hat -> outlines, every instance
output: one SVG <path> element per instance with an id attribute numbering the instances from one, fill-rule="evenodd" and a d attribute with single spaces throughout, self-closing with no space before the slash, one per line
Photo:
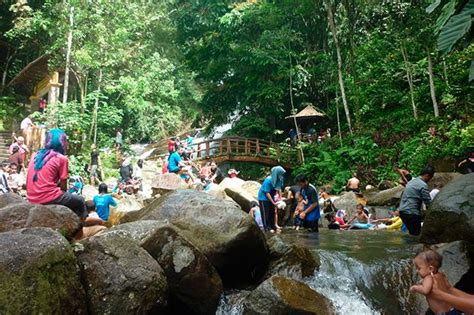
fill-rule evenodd
<path id="1" fill-rule="evenodd" d="M 237 175 L 241 172 L 236 171 L 238 170 L 233 169 L 229 169 L 228 174 L 228 175 L 235 174 Z"/>

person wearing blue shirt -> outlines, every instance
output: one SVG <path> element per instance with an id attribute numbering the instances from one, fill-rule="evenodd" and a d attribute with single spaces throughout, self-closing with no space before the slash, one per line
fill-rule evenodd
<path id="1" fill-rule="evenodd" d="M 108 188 L 106 184 L 105 183 L 101 183 L 98 188 L 99 194 L 94 197 L 93 200 L 96 207 L 96 211 L 98 216 L 104 221 L 107 221 L 109 217 L 110 213 L 110 207 L 116 207 L 117 203 L 116 202 L 112 196 L 107 194 Z"/>
<path id="2" fill-rule="evenodd" d="M 287 172 L 280 166 L 276 166 L 271 169 L 271 174 L 264 180 L 260 189 L 259 188 L 258 197 L 259 204 L 262 214 L 262 218 L 264 229 L 273 233 L 276 231 L 275 216 L 275 211 L 276 203 L 273 198 L 277 190 L 281 190 L 284 183 L 284 174 Z"/>
<path id="3" fill-rule="evenodd" d="M 314 186 L 310 184 L 306 176 L 302 175 L 298 175 L 296 181 L 301 189 L 301 193 L 303 197 L 307 202 L 304 211 L 298 216 L 304 221 L 303 226 L 308 229 L 314 232 L 318 232 L 319 226 L 318 227 L 320 216 L 320 210 L 317 190 Z"/>
<path id="4" fill-rule="evenodd" d="M 186 175 L 190 177 L 193 182 L 194 178 L 191 169 L 188 167 L 186 165 L 182 160 L 181 156 L 184 152 L 185 151 L 183 147 L 179 147 L 177 151 L 171 153 L 168 159 L 168 170 L 170 173 L 174 173 L 178 175 Z"/>

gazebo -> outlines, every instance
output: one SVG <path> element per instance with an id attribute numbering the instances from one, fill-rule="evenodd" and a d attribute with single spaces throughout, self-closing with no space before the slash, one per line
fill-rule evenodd
<path id="1" fill-rule="evenodd" d="M 308 105 L 304 109 L 295 114 L 286 117 L 286 119 L 293 119 L 298 135 L 299 140 L 300 138 L 300 134 L 303 134 L 300 127 L 309 127 L 311 123 L 313 123 L 321 119 L 326 117 L 326 114 L 319 110 L 310 103 L 305 103 Z"/>

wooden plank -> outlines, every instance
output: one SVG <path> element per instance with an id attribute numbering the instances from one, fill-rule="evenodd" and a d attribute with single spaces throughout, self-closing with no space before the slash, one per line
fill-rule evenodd
<path id="1" fill-rule="evenodd" d="M 207 141 L 205 142 L 206 148 L 206 156 L 209 157 L 210 157 L 210 145 L 209 141 Z"/>

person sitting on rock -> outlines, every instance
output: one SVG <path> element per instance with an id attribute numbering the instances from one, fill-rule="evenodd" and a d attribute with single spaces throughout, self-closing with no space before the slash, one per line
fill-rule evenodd
<path id="1" fill-rule="evenodd" d="M 465 165 L 466 173 L 469 174 L 474 172 L 474 150 L 471 150 L 471 151 L 466 159 L 465 159 L 458 164 L 458 168 L 460 168 L 464 165 Z"/>
<path id="2" fill-rule="evenodd" d="M 355 172 L 350 179 L 348 181 L 345 187 L 345 190 L 348 192 L 352 191 L 353 192 L 357 194 L 361 193 L 360 192 L 360 181 L 357 177 L 357 175 Z"/>
<path id="3" fill-rule="evenodd" d="M 11 190 L 8 183 L 8 179 L 10 168 L 9 170 L 9 165 L 8 161 L 3 161 L 0 165 L 0 193 L 7 193 L 11 191 Z"/>
<path id="4" fill-rule="evenodd" d="M 17 171 L 18 166 L 14 163 L 10 163 L 10 170 L 8 178 L 8 184 L 12 192 L 21 195 L 21 191 L 24 187 L 24 178 L 21 173 L 20 175 Z"/>
<path id="5" fill-rule="evenodd" d="M 364 212 L 364 207 L 361 203 L 356 206 L 356 213 L 352 219 L 347 222 L 347 226 L 349 226 L 349 229 L 367 229 L 372 227 L 375 225 L 369 224 L 369 218 L 365 211 Z"/>
<path id="6" fill-rule="evenodd" d="M 98 191 L 98 195 L 94 196 L 93 201 L 95 205 L 98 216 L 104 221 L 108 221 L 110 213 L 110 207 L 117 207 L 117 203 L 111 195 L 107 194 L 108 192 L 108 188 L 107 184 L 103 183 L 102 182 L 99 186 Z"/>
<path id="7" fill-rule="evenodd" d="M 87 224 L 85 224 L 89 226 L 96 225 L 104 225 L 105 222 L 99 216 L 96 211 L 96 206 L 93 200 L 88 200 L 85 202 L 88 214 L 88 216 L 86 219 Z"/>
<path id="8" fill-rule="evenodd" d="M 194 179 L 191 168 L 186 163 L 182 161 L 181 156 L 181 155 L 184 151 L 184 147 L 179 147 L 178 151 L 172 152 L 169 157 L 168 162 L 168 170 L 170 173 L 174 173 L 178 175 L 188 175 L 194 183 Z"/>
<path id="9" fill-rule="evenodd" d="M 44 148 L 33 155 L 28 166 L 26 187 L 28 199 L 31 203 L 40 204 L 54 204 L 63 205 L 69 208 L 76 213 L 79 217 L 83 219 L 87 217 L 87 213 L 84 198 L 81 196 L 72 194 L 67 192 L 67 180 L 69 176 L 68 169 L 69 159 L 65 156 L 68 145 L 67 142 L 67 136 L 63 130 L 59 129 L 52 129 L 47 134 Z"/>
<path id="10" fill-rule="evenodd" d="M 261 212 L 257 202 L 253 201 L 250 203 L 250 207 L 249 214 L 255 221 L 261 230 L 264 230 L 263 222 Z"/>
<path id="11" fill-rule="evenodd" d="M 405 187 L 412 178 L 411 172 L 405 169 L 402 169 L 397 166 L 395 166 L 395 170 L 399 175 L 400 177 L 399 184 Z"/>

